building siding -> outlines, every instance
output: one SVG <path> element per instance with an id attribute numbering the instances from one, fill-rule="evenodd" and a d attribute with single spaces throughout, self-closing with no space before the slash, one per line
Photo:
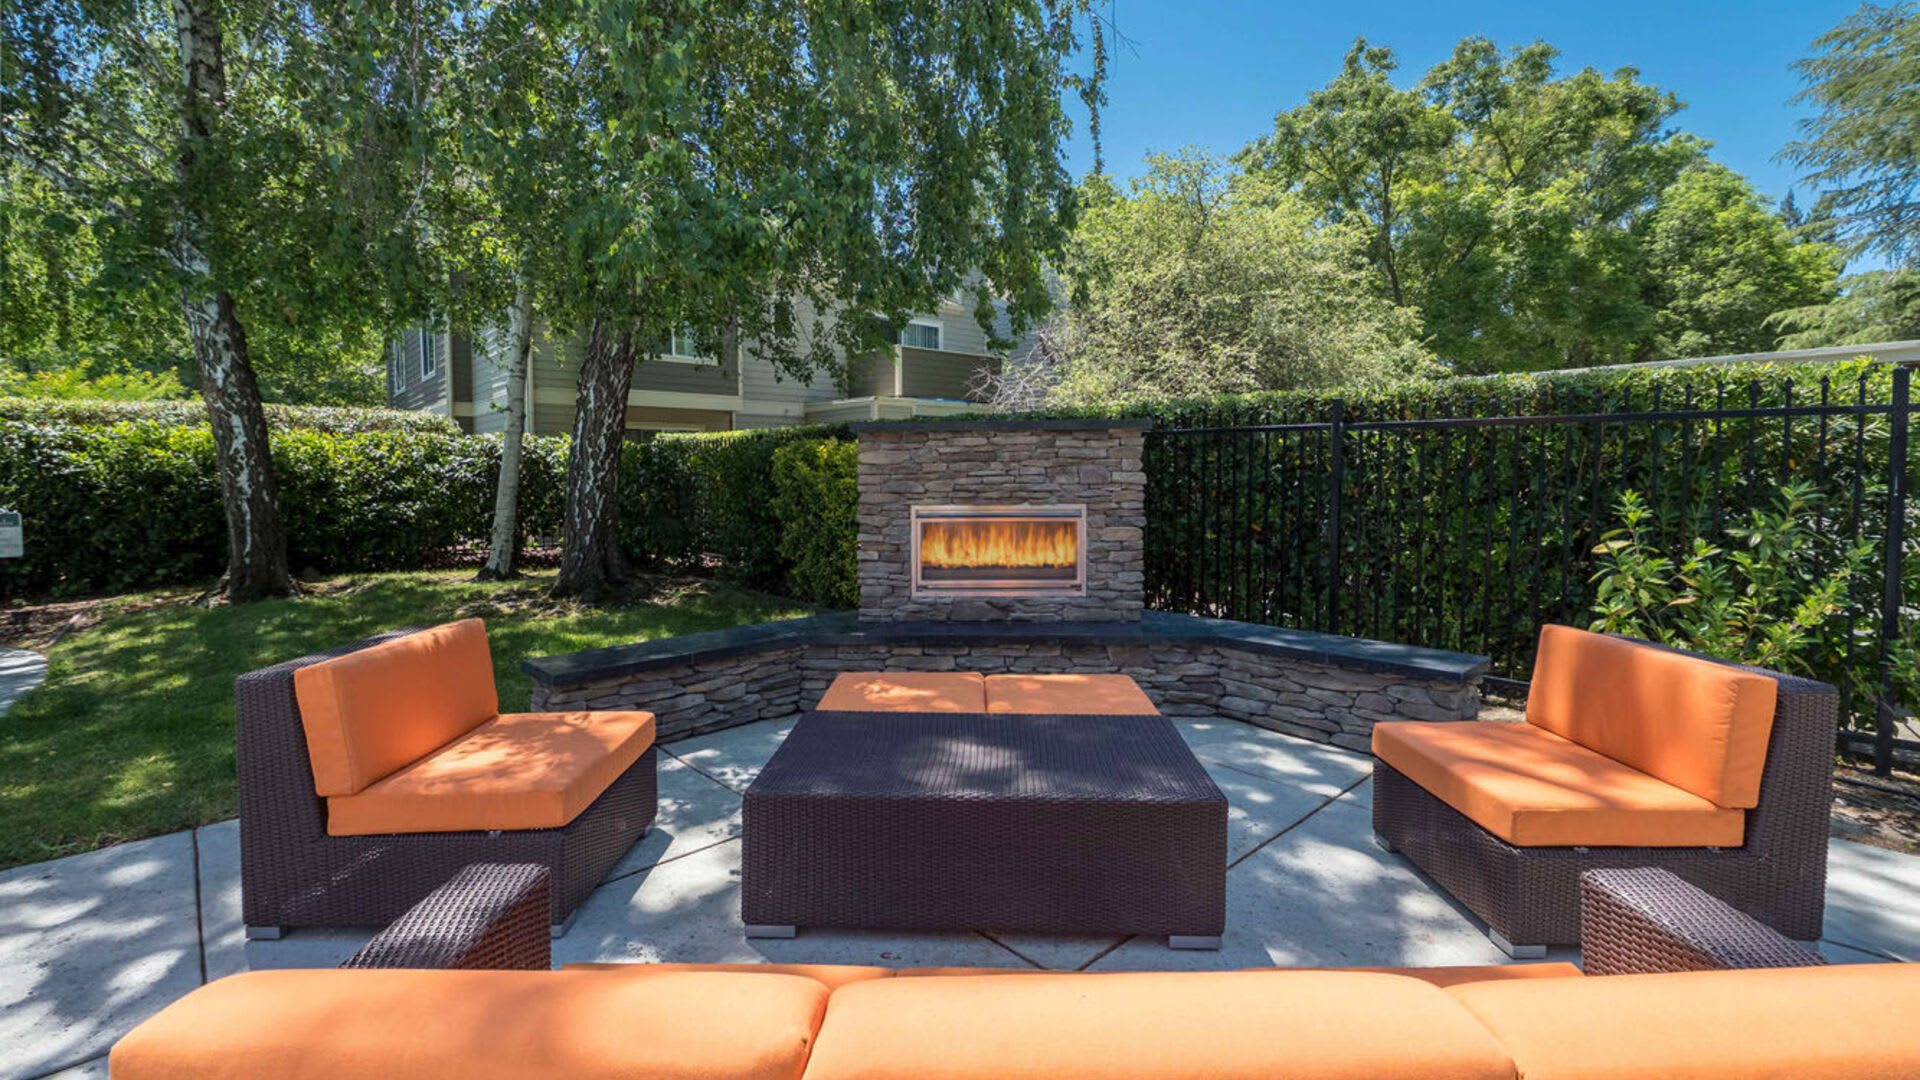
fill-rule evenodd
<path id="1" fill-rule="evenodd" d="M 418 328 L 410 328 L 400 335 L 397 349 L 389 347 L 389 399 L 394 408 L 446 412 L 444 344 L 440 363 L 433 376 L 423 376 L 421 372 L 421 336 Z M 435 337 L 436 344 L 444 342 L 445 338 Z"/>

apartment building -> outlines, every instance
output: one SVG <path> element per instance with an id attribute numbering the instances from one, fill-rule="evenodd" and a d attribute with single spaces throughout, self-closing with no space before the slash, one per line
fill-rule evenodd
<path id="1" fill-rule="evenodd" d="M 969 306 L 945 301 L 936 312 L 914 318 L 895 332 L 895 344 L 850 363 L 844 381 L 822 373 L 803 381 L 784 374 L 745 347 L 732 356 L 703 356 L 694 341 L 677 333 L 663 355 L 646 358 L 636 366 L 628 402 L 627 429 L 636 435 L 670 431 L 703 431 L 950 414 L 980 407 L 968 395 L 976 372 L 999 364 Z M 388 401 L 394 407 L 447 414 L 469 433 L 492 433 L 504 427 L 506 410 L 505 328 L 468 335 L 417 327 L 407 331 L 390 345 L 388 360 Z M 577 379 L 585 344 L 584 334 L 566 338 L 536 332 L 527 385 L 529 431 L 538 435 L 571 431 Z"/>

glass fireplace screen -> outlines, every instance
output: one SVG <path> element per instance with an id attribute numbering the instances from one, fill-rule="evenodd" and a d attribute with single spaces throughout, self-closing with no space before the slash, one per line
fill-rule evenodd
<path id="1" fill-rule="evenodd" d="M 1085 594 L 1085 506 L 986 506 L 946 505 L 911 507 L 913 587 L 915 596 L 958 594 L 1007 596 Z"/>

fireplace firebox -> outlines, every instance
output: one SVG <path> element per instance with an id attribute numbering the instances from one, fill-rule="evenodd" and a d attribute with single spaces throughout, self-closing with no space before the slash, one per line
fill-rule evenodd
<path id="1" fill-rule="evenodd" d="M 1084 596 L 1086 592 L 1086 506 L 1077 505 L 918 505 L 910 507 L 912 591 L 914 597 L 963 596 Z"/>

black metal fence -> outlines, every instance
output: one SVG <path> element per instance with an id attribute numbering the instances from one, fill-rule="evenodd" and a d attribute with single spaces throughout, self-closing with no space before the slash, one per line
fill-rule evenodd
<path id="1" fill-rule="evenodd" d="M 1320 415 L 1290 416 L 1263 409 L 1227 408 L 1188 414 L 1152 432 L 1147 442 L 1148 520 L 1146 585 L 1150 607 L 1488 654 L 1495 679 L 1524 680 L 1530 673 L 1538 627 L 1548 621 L 1584 626 L 1593 619 L 1595 547 L 1613 527 L 1621 493 L 1635 490 L 1653 511 L 1649 541 L 1671 555 L 1684 553 L 1698 536 L 1725 546 L 1754 509 L 1774 506 L 1788 480 L 1812 485 L 1819 543 L 1799 571 L 1823 574 L 1862 541 L 1874 545 L 1873 566 L 1852 576 L 1841 610 L 1826 622 L 1804 660 L 1809 672 L 1842 688 L 1850 750 L 1872 750 L 1883 769 L 1893 760 L 1901 684 L 1898 643 L 1912 635 L 1915 616 L 1903 596 L 1920 596 L 1919 528 L 1909 518 L 1910 371 L 1900 368 L 1839 382 L 1691 386 L 1664 399 L 1660 388 L 1634 399 L 1555 395 L 1467 415 L 1429 415 L 1429 405 L 1372 402 L 1368 415 L 1352 417 L 1337 399 Z"/>

